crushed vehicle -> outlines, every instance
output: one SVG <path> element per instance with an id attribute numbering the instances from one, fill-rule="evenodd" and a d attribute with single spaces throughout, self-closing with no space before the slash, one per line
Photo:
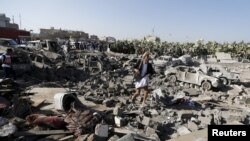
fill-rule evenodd
<path id="1" fill-rule="evenodd" d="M 41 49 L 53 52 L 58 52 L 60 50 L 60 46 L 58 45 L 57 41 L 49 40 L 37 40 L 35 41 L 30 41 L 27 43 L 27 47 L 37 49 Z"/>
<path id="2" fill-rule="evenodd" d="M 40 54 L 31 53 L 33 54 L 29 54 L 29 56 L 32 62 L 32 65 L 41 69 L 44 68 L 46 69 L 47 67 L 48 69 L 52 68 L 52 67 L 54 63 L 49 59 L 47 57 Z"/>
<path id="3" fill-rule="evenodd" d="M 92 74 L 98 73 L 102 71 L 103 69 L 102 57 L 104 57 L 102 53 L 92 52 L 87 52 L 79 50 L 73 50 L 75 51 L 70 51 L 67 55 L 66 59 L 66 63 L 71 66 L 75 67 L 82 70 L 88 71 Z"/>
<path id="4" fill-rule="evenodd" d="M 210 76 L 213 76 L 218 78 L 222 81 L 224 85 L 228 85 L 232 83 L 230 82 L 239 82 L 240 80 L 240 74 L 236 72 L 232 72 L 228 71 L 228 69 L 220 65 L 214 64 L 204 64 L 200 65 L 200 67 L 204 73 L 205 73 Z"/>
<path id="5" fill-rule="evenodd" d="M 199 69 L 201 68 L 194 67 L 182 66 L 178 66 L 176 67 L 169 67 L 165 72 L 165 74 L 170 82 L 174 82 L 178 81 L 185 82 L 190 84 L 194 84 L 203 87 L 201 88 L 205 90 L 209 90 L 213 87 L 217 88 L 222 86 L 221 80 L 217 78 L 212 76 L 209 76 L 204 73 Z"/>
<path id="6" fill-rule="evenodd" d="M 18 47 L 20 46 L 16 43 L 17 42 L 12 39 L 4 38 L 0 38 L 0 46 L 5 47 Z"/>
<path id="7" fill-rule="evenodd" d="M 158 58 L 153 60 L 154 65 L 156 65 L 159 66 L 157 65 L 163 66 L 170 65 L 172 61 L 172 57 L 170 56 L 162 56 L 158 57 Z"/>

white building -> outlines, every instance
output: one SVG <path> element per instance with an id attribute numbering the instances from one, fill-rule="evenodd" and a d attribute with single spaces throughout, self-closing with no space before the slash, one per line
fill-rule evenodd
<path id="1" fill-rule="evenodd" d="M 115 41 L 117 40 L 113 37 L 109 37 L 101 36 L 103 37 L 99 37 L 100 42 L 101 41 L 105 41 L 111 43 L 117 42 Z"/>
<path id="2" fill-rule="evenodd" d="M 160 42 L 160 38 L 156 36 L 149 35 L 145 37 L 144 36 L 144 40 L 150 42 Z"/>

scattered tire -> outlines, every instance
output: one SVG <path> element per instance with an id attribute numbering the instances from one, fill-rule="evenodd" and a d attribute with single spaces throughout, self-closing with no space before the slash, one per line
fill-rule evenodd
<path id="1" fill-rule="evenodd" d="M 168 78 L 169 82 L 174 83 L 178 80 L 177 79 L 175 75 L 173 74 L 171 74 L 171 76 L 170 74 Z"/>
<path id="2" fill-rule="evenodd" d="M 201 86 L 203 90 L 207 90 L 207 91 L 211 89 L 212 87 L 211 83 L 207 81 L 204 81 Z"/>
<path id="3" fill-rule="evenodd" d="M 228 85 L 229 83 L 228 79 L 224 77 L 220 77 L 222 78 L 219 78 L 222 82 L 224 85 Z"/>

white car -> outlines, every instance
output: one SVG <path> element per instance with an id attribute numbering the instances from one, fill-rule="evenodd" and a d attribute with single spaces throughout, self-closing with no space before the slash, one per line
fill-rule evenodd
<path id="1" fill-rule="evenodd" d="M 168 68 L 165 72 L 165 75 L 168 76 L 168 80 L 171 82 L 174 82 L 179 81 L 188 83 L 193 84 L 200 86 L 205 90 L 209 90 L 213 87 L 221 87 L 222 85 L 221 81 L 217 78 L 212 76 L 209 76 L 205 74 L 198 68 L 183 66 L 178 66 L 176 67 L 172 67 Z"/>

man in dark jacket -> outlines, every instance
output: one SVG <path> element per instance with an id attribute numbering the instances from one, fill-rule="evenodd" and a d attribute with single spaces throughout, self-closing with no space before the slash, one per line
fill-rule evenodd
<path id="1" fill-rule="evenodd" d="M 149 92 L 148 86 L 149 84 L 149 75 L 154 73 L 154 70 L 151 63 L 149 63 L 149 52 L 145 52 L 143 55 L 143 60 L 140 61 L 135 65 L 134 70 L 134 75 L 136 80 L 135 85 L 136 91 L 132 97 L 132 99 L 133 103 L 135 99 L 140 93 L 141 89 L 143 89 L 145 93 L 144 96 L 143 101 L 143 105 L 144 105 L 148 96 Z"/>

